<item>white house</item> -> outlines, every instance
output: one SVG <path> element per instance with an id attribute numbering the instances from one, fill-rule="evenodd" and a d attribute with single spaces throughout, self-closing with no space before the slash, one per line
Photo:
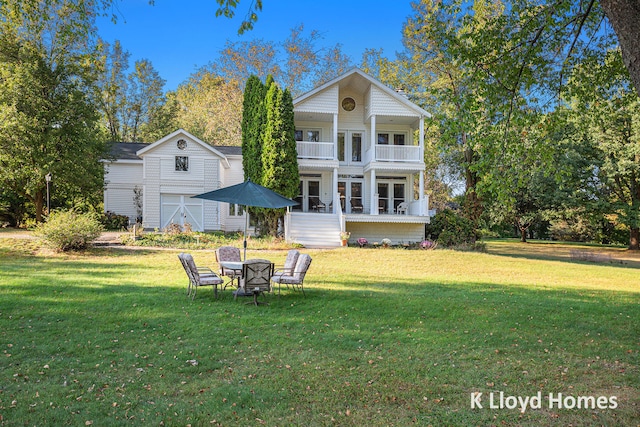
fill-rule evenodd
<path id="1" fill-rule="evenodd" d="M 388 238 L 395 242 L 417 242 L 424 238 L 425 224 L 429 223 L 428 197 L 424 193 L 424 120 L 429 113 L 358 69 L 353 69 L 339 77 L 295 99 L 294 106 L 300 177 L 299 204 L 288 212 L 285 218 L 285 235 L 287 240 L 309 246 L 338 246 L 340 230 L 350 231 L 352 242 L 361 236 L 373 242 Z M 163 228 L 172 223 L 190 223 L 195 230 L 215 230 L 234 231 L 243 229 L 244 213 L 237 206 L 191 198 L 196 194 L 243 182 L 242 157 L 239 147 L 211 146 L 183 130 L 179 130 L 151 144 L 120 143 L 114 145 L 113 158 L 105 161 L 105 210 L 135 218 L 134 188 L 142 188 L 143 225 L 147 228 Z"/>

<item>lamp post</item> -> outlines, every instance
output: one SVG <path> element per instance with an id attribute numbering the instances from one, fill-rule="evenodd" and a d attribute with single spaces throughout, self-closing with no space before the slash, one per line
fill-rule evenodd
<path id="1" fill-rule="evenodd" d="M 45 176 L 47 192 L 47 215 L 51 214 L 50 213 L 50 185 L 52 178 L 52 176 L 50 172 L 45 175 Z"/>

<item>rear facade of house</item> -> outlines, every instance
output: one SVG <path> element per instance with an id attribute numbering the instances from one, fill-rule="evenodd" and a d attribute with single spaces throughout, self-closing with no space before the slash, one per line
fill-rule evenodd
<path id="1" fill-rule="evenodd" d="M 418 242 L 424 238 L 425 226 L 430 220 L 428 196 L 424 195 L 424 120 L 430 114 L 414 104 L 401 94 L 388 88 L 358 69 L 353 70 L 295 99 L 294 108 L 300 181 L 296 206 L 288 211 L 285 217 L 285 236 L 288 241 L 308 246 L 340 246 L 340 231 L 350 231 L 350 241 L 363 237 L 372 242 L 387 238 L 394 243 Z M 240 206 L 192 198 L 193 195 L 239 183 L 244 180 L 240 147 L 212 146 L 181 129 L 151 144 L 120 143 L 113 146 L 112 158 L 105 161 L 105 211 L 129 216 L 133 220 L 141 215 L 144 228 L 161 229 L 173 223 L 189 223 L 194 230 L 238 231 L 244 228 L 245 214 Z"/>

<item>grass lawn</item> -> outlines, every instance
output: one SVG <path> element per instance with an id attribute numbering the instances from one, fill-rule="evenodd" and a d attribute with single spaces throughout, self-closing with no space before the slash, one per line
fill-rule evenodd
<path id="1" fill-rule="evenodd" d="M 640 419 L 640 256 L 616 249 L 570 245 L 489 241 L 487 253 L 349 248 L 303 251 L 314 257 L 306 282 L 307 297 L 292 291 L 266 296 L 271 305 L 257 307 L 234 300 L 229 291 L 216 301 L 210 288 L 201 289 L 193 302 L 186 298 L 186 277 L 174 250 L 96 248 L 81 254 L 47 254 L 37 250 L 35 241 L 0 238 L 0 425 L 159 425 L 450 426 L 564 426 L 637 426 Z M 501 391 L 505 396 L 541 396 L 540 407 L 521 412 L 516 408 L 490 408 L 490 396 L 498 405 Z M 597 252 L 605 262 L 576 261 L 571 259 L 572 250 Z M 249 251 L 249 256 L 283 262 L 286 251 Z M 213 251 L 192 251 L 197 264 L 216 267 Z M 550 405 L 549 394 L 557 398 L 572 409 Z M 474 395 L 483 408 L 471 408 Z M 592 407 L 599 397 L 602 408 Z"/>

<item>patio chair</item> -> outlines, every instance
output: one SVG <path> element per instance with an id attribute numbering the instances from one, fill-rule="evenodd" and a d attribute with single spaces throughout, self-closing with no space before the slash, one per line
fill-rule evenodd
<path id="1" fill-rule="evenodd" d="M 352 197 L 350 200 L 351 210 L 351 212 L 358 212 L 362 213 L 363 211 L 363 206 L 361 201 L 359 200 L 354 200 Z"/>
<path id="2" fill-rule="evenodd" d="M 326 210 L 326 204 L 321 201 L 318 197 L 310 197 L 309 200 L 309 205 L 312 210 L 318 211 L 322 210 Z"/>
<path id="3" fill-rule="evenodd" d="M 257 306 L 260 304 L 267 304 L 269 303 L 258 301 L 258 296 L 263 293 L 271 291 L 271 282 L 270 280 L 274 272 L 274 264 L 268 260 L 260 259 L 252 259 L 244 262 L 243 267 L 241 285 L 244 294 L 253 294 L 253 301 L 248 303 L 249 304 L 253 303 Z"/>
<path id="4" fill-rule="evenodd" d="M 180 253 L 178 257 L 188 277 L 189 281 L 187 292 L 187 296 L 194 300 L 199 286 L 212 286 L 214 290 L 214 295 L 217 299 L 217 286 L 222 284 L 224 281 L 217 274 L 207 267 L 197 267 L 193 258 L 189 253 Z"/>
<path id="5" fill-rule="evenodd" d="M 407 202 L 402 202 L 397 206 L 396 210 L 397 214 L 408 214 L 408 210 L 409 206 Z"/>
<path id="6" fill-rule="evenodd" d="M 284 272 L 286 274 L 291 274 L 294 270 L 300 253 L 297 249 L 292 249 L 288 251 L 283 267 L 278 268 L 278 271 Z"/>
<path id="7" fill-rule="evenodd" d="M 304 279 L 312 260 L 308 254 L 299 254 L 294 271 L 290 273 L 287 273 L 282 269 L 275 271 L 273 276 L 271 279 L 273 282 L 278 284 L 278 293 L 280 296 L 280 290 L 282 283 L 288 288 L 290 284 L 294 290 L 300 289 L 305 297 L 306 295 L 303 286 Z"/>
<path id="8" fill-rule="evenodd" d="M 216 261 L 220 264 L 222 262 L 241 262 L 241 253 L 239 248 L 228 246 L 223 246 L 215 250 Z M 242 269 L 231 269 L 220 266 L 219 270 L 219 274 L 229 278 L 229 281 L 224 285 L 223 290 L 229 285 L 233 286 L 234 280 L 236 283 L 235 287 L 239 287 L 237 281 L 242 275 Z"/>

